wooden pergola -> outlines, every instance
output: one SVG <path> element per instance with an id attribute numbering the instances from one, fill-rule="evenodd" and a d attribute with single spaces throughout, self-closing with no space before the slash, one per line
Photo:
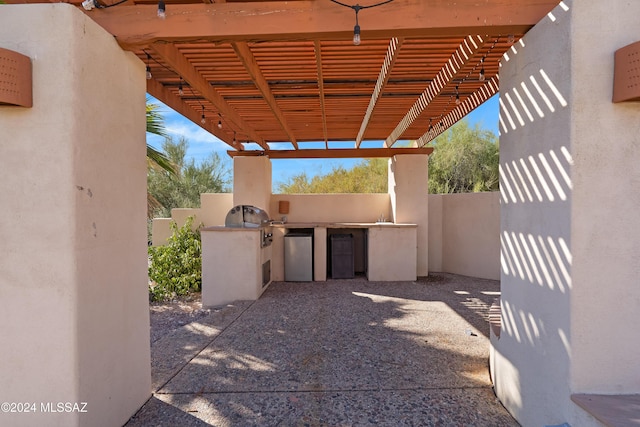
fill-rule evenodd
<path id="1" fill-rule="evenodd" d="M 353 9 L 328 0 L 253 1 L 241 0 L 165 0 L 165 19 L 157 17 L 158 2 L 153 0 L 89 0 L 95 8 L 85 13 L 114 36 L 123 49 L 134 52 L 148 67 L 147 92 L 229 145 L 235 155 L 257 150 L 262 154 L 286 157 L 367 157 L 373 154 L 365 141 L 384 141 L 375 155 L 393 155 L 397 141 L 416 140 L 417 146 L 413 152 L 427 152 L 422 147 L 499 91 L 499 60 L 511 49 L 517 49 L 519 39 L 558 4 L 558 0 L 459 0 L 455 2 L 440 0 L 397 0 L 378 6 L 360 10 L 358 15 L 362 43 L 356 47 L 352 40 L 356 15 Z M 304 153 L 311 147 L 317 152 L 317 141 L 324 142 L 323 154 Z M 352 150 L 345 150 L 333 142 L 353 142 Z M 360 0 L 361 6 L 371 6 L 379 0 Z M 25 3 L 33 0 L 10 0 L 6 3 Z M 72 4 L 82 8 L 80 0 L 70 0 Z"/>

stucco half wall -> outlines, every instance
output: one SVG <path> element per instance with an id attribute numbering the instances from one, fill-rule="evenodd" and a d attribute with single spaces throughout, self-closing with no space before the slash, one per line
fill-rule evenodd
<path id="1" fill-rule="evenodd" d="M 500 280 L 500 241 L 499 237 L 500 225 L 500 211 L 499 192 L 487 192 L 485 193 L 449 194 L 429 195 L 429 265 L 431 271 L 444 272 L 494 280 Z"/>
<path id="2" fill-rule="evenodd" d="M 0 198 L 6 219 L 0 222 L 0 342 L 2 346 L 0 369 L 0 402 L 35 402 L 38 413 L 0 414 L 0 424 L 15 426 L 105 426 L 122 425 L 151 395 L 145 220 L 146 200 L 145 121 L 145 88 L 144 65 L 134 55 L 122 51 L 112 37 L 73 6 L 66 4 L 0 5 L 0 45 L 30 57 L 33 65 L 33 108 L 0 106 L 0 165 Z M 45 413 L 40 405 L 50 402 L 86 403 L 86 413 Z"/>

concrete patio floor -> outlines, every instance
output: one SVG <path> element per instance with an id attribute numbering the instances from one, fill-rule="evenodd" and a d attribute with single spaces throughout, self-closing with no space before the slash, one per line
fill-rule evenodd
<path id="1" fill-rule="evenodd" d="M 514 426 L 518 425 L 495 398 L 488 375 L 489 329 L 487 319 L 489 307 L 499 291 L 499 282 L 438 273 L 414 282 L 379 283 L 359 279 L 306 283 L 273 283 L 259 300 L 238 302 L 215 310 L 206 317 L 173 331 L 152 345 L 152 364 L 153 396 L 126 426 L 194 426 L 205 425 L 228 426 L 325 426 L 411 425 L 416 426 Z"/>

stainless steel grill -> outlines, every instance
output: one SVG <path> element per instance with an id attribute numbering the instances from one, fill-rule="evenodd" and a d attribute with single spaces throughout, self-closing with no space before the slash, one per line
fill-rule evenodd
<path id="1" fill-rule="evenodd" d="M 225 221 L 225 227 L 242 228 L 260 228 L 261 240 L 261 247 L 269 246 L 272 241 L 271 222 L 268 214 L 264 209 L 249 205 L 239 205 L 232 208 L 227 214 Z"/>

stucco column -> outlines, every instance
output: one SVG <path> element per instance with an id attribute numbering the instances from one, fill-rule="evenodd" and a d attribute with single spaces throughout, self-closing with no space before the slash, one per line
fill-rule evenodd
<path id="1" fill-rule="evenodd" d="M 404 223 L 417 224 L 417 276 L 428 276 L 428 264 L 428 155 L 397 155 L 389 160 L 388 187 L 392 207 L 393 223 Z"/>
<path id="2" fill-rule="evenodd" d="M 72 5 L 64 4 L 0 5 L 0 45 L 31 57 L 33 68 L 33 109 L 0 105 L 0 197 L 3 215 L 0 228 L 0 402 L 33 403 L 33 413 L 0 413 L 0 425 L 114 426 L 123 424 L 151 395 L 146 243 L 145 82 L 144 64 L 133 55 L 122 51 L 112 37 Z M 60 404 L 74 412 L 57 412 Z"/>
<path id="3" fill-rule="evenodd" d="M 269 209 L 271 196 L 272 182 L 272 169 L 270 159 L 266 156 L 235 156 L 234 161 L 233 198 L 234 206 L 243 204 L 256 206 L 265 210 Z M 268 212 L 271 217 L 277 213 Z"/>
<path id="4" fill-rule="evenodd" d="M 504 57 L 500 74 L 501 107 L 500 167 L 501 185 L 502 332 L 499 339 L 492 337 L 492 368 L 497 396 L 523 426 L 548 425 L 601 426 L 600 422 L 572 402 L 571 394 L 640 394 L 640 366 L 638 362 L 638 322 L 640 238 L 640 195 L 637 190 L 640 182 L 640 140 L 638 133 L 639 103 L 612 104 L 614 51 L 638 40 L 637 17 L 640 13 L 640 2 L 565 0 L 537 25 Z"/>

